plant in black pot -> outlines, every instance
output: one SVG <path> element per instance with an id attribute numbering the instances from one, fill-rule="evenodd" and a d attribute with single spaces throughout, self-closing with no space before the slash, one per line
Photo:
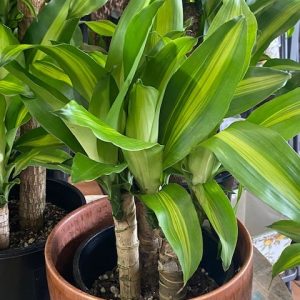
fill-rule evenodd
<path id="1" fill-rule="evenodd" d="M 51 229 L 65 214 L 86 203 L 82 194 L 70 184 L 56 180 L 48 180 L 46 188 L 46 206 L 43 198 L 37 205 L 44 219 L 40 218 L 38 227 L 34 221 L 30 226 L 21 224 L 18 209 L 20 201 L 16 201 L 19 197 L 19 187 L 15 185 L 20 183 L 20 172 L 29 167 L 43 166 L 49 169 L 60 170 L 69 173 L 69 167 L 66 162 L 72 157 L 63 148 L 63 143 L 40 127 L 19 136 L 20 127 L 31 119 L 27 109 L 22 102 L 21 97 L 34 98 L 34 94 L 18 79 L 1 67 L 0 72 L 0 108 L 1 112 L 0 139 L 0 195 L 1 217 L 0 248 L 3 249 L 0 253 L 1 285 L 2 294 L 5 299 L 43 299 L 48 297 L 45 275 L 45 268 L 43 254 L 45 240 Z M 23 31 L 22 35 L 25 34 L 24 41 L 33 38 L 42 44 L 62 38 L 56 28 L 63 28 L 62 22 L 67 22 L 67 17 L 63 20 L 55 20 L 56 14 L 48 15 L 47 10 L 38 16 L 54 26 L 37 29 L 39 25 L 35 15 L 34 8 L 30 1 L 22 1 L 10 0 L 2 2 L 0 12 L 1 22 L 5 23 L 0 28 L 1 43 L 0 47 L 1 51 L 8 45 L 18 43 L 17 37 L 11 32 Z M 22 20 L 22 14 L 19 10 L 19 5 L 21 1 L 32 15 L 33 24 L 27 29 L 28 26 L 18 27 L 18 23 Z M 94 1 L 94 3 L 87 3 L 86 10 L 81 10 L 82 15 L 88 13 L 106 1 Z M 35 61 L 36 57 L 25 58 L 22 54 L 18 61 L 22 66 L 28 66 L 30 62 Z M 28 194 L 27 201 L 22 202 L 23 210 L 31 206 L 33 201 Z M 58 4 L 53 1 L 49 7 L 54 7 L 57 13 L 62 3 Z M 73 24 L 76 29 L 81 15 L 79 14 Z M 77 4 L 73 4 L 73 13 L 78 12 Z M 16 278 L 23 278 L 16 287 Z M 37 65 L 31 63 L 32 68 Z M 34 177 L 33 182 L 38 180 Z"/>
<path id="2" fill-rule="evenodd" d="M 23 103 L 44 128 L 63 141 L 76 152 L 72 168 L 72 181 L 97 179 L 109 196 L 110 202 L 103 200 L 88 205 L 70 215 L 57 226 L 49 237 L 46 248 L 46 256 L 49 285 L 52 299 L 95 299 L 69 284 L 61 275 L 72 248 L 85 233 L 106 228 L 114 223 L 121 299 L 139 299 L 141 292 L 141 283 L 149 292 L 159 284 L 159 298 L 185 299 L 187 282 L 199 267 L 205 245 L 202 233 L 204 224 L 208 223 L 220 249 L 219 257 L 224 269 L 229 270 L 234 253 L 241 269 L 230 282 L 199 299 L 241 298 L 251 299 L 251 243 L 244 227 L 239 225 L 227 197 L 214 179 L 221 164 L 245 187 L 275 209 L 295 220 L 300 217 L 299 180 L 296 174 L 299 168 L 299 158 L 285 141 L 300 131 L 297 111 L 290 116 L 290 108 L 299 107 L 299 90 L 293 90 L 272 100 L 267 114 L 256 111 L 245 121 L 237 122 L 219 133 L 219 127 L 224 117 L 236 115 L 252 107 L 282 87 L 292 77 L 290 73 L 271 68 L 255 66 L 271 40 L 295 24 L 299 18 L 300 2 L 295 0 L 267 4 L 255 3 L 249 7 L 245 1 L 225 1 L 211 23 L 207 23 L 204 41 L 196 47 L 198 40 L 183 34 L 182 1 L 145 1 L 131 0 L 115 29 L 108 52 L 86 52 L 68 44 L 8 46 L 2 53 L 1 63 L 10 73 L 25 83 L 34 94 L 35 98 L 22 97 Z M 44 53 L 60 66 L 54 70 L 62 76 L 68 76 L 69 87 L 73 92 L 72 96 L 64 94 L 61 90 L 30 73 L 15 60 L 24 49 Z M 167 178 L 172 173 L 182 174 L 190 186 L 191 195 L 177 184 L 169 184 Z M 54 69 L 42 73 L 50 79 Z M 74 140 L 80 144 L 81 149 L 74 149 Z"/>

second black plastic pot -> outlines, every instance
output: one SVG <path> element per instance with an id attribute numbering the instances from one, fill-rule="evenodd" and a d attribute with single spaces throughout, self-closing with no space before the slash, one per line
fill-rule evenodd
<path id="1" fill-rule="evenodd" d="M 0 251 L 0 299 L 7 300 L 44 300 L 49 299 L 45 270 L 44 251 L 45 243 L 41 243 L 24 248 L 14 249 L 9 249 Z M 84 197 L 80 191 L 67 182 L 52 179 L 48 179 L 46 187 L 46 200 L 64 209 L 68 212 L 70 212 L 86 203 Z M 16 188 L 12 190 L 11 197 L 18 197 L 18 185 Z"/>
<path id="2" fill-rule="evenodd" d="M 74 280 L 78 288 L 87 293 L 90 288 L 91 288 L 93 283 L 98 277 L 98 276 L 103 274 L 107 271 L 113 270 L 117 264 L 116 242 L 115 240 L 114 227 L 109 227 L 91 236 L 81 243 L 74 256 L 73 263 L 73 272 Z M 203 253 L 203 258 L 200 266 L 204 268 L 217 283 L 218 285 L 222 285 L 228 281 L 234 276 L 237 263 L 234 261 L 228 271 L 224 272 L 221 260 L 218 256 L 218 243 L 217 238 L 206 230 L 203 230 L 203 242 L 205 246 Z"/>

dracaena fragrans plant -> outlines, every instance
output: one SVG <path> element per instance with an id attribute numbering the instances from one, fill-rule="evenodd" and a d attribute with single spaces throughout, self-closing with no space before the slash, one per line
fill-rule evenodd
<path id="1" fill-rule="evenodd" d="M 8 203 L 9 193 L 11 189 L 15 184 L 20 182 L 18 177 L 21 171 L 25 169 L 29 166 L 45 166 L 52 168 L 68 171 L 68 167 L 62 163 L 70 159 L 70 155 L 62 150 L 62 142 L 41 128 L 37 128 L 19 137 L 19 127 L 31 119 L 27 109 L 22 102 L 21 95 L 29 98 L 34 97 L 33 93 L 15 77 L 10 74 L 2 67 L 0 70 L 0 116 L 1 120 L 0 131 L 1 135 L 0 144 L 0 204 L 1 210 L 0 248 L 3 249 L 7 248 L 9 244 L 9 220 Z M 40 39 L 39 42 L 48 41 L 44 36 L 45 32 L 41 30 L 36 31 L 36 19 L 33 25 L 27 31 L 23 28 L 18 24 L 22 18 L 22 14 L 18 7 L 24 5 L 32 16 L 33 19 L 36 15 L 33 5 L 30 0 L 19 1 L 13 0 L 6 0 L 1 4 L 0 13 L 0 21 L 1 25 L 0 32 L 1 45 L 0 46 L 1 52 L 7 45 L 18 43 L 16 36 L 18 30 L 22 31 L 22 35 L 26 31 L 26 35 L 24 40 L 29 40 L 33 30 L 36 38 Z M 104 1 L 91 1 L 85 2 L 78 13 L 78 2 L 69 3 L 68 9 L 73 21 L 73 26 L 77 25 L 80 17 L 91 12 L 96 8 L 106 2 Z M 47 28 L 48 38 L 54 41 L 60 38 L 60 31 Z M 19 208 L 20 216 L 20 222 L 22 227 L 22 218 L 31 217 L 26 215 L 24 208 L 30 207 L 29 203 L 25 203 L 22 210 L 21 204 Z M 28 65 L 27 61 L 31 59 L 22 55 L 18 58 L 18 62 L 23 66 Z M 43 210 L 45 205 L 44 201 L 40 201 L 37 205 L 39 209 Z M 61 22 L 67 22 L 67 17 Z M 37 231 L 40 228 L 30 228 Z M 60 29 L 62 30 L 64 26 L 61 24 Z M 41 13 L 40 17 L 46 19 Z"/>
<path id="2" fill-rule="evenodd" d="M 105 22 L 85 23 L 100 34 L 113 35 L 108 51 L 83 51 L 69 44 L 52 44 L 44 39 L 39 45 L 33 36 L 30 44 L 17 45 L 11 42 L 1 53 L 1 63 L 10 74 L 23 82 L 35 95 L 31 99 L 22 94 L 23 104 L 45 129 L 69 146 L 75 153 L 72 169 L 73 182 L 97 179 L 109 195 L 114 217 L 122 299 L 138 299 L 140 295 L 140 274 L 145 275 L 142 279 L 148 286 L 155 285 L 150 279 L 157 278 L 158 245 L 164 245 L 159 249 L 160 297 L 183 298 L 185 293 L 183 287 L 201 262 L 203 246 L 201 228 L 203 221 L 207 219 L 218 236 L 221 249 L 220 255 L 225 270 L 229 268 L 235 248 L 238 233 L 235 215 L 228 199 L 214 179 L 221 166 L 232 173 L 239 182 L 269 205 L 294 220 L 300 217 L 299 184 L 300 159 L 285 141 L 299 132 L 299 90 L 281 89 L 290 80 L 300 65 L 287 60 L 269 60 L 261 67 L 256 66 L 264 51 L 275 37 L 283 33 L 296 23 L 300 17 L 300 0 L 252 2 L 248 4 L 243 0 L 223 1 L 222 5 L 209 6 L 210 1 L 203 1 L 203 29 L 201 41 L 184 35 L 181 0 L 157 0 L 147 1 L 131 0 L 116 27 Z M 237 122 L 220 133 L 218 129 L 224 118 L 236 115 L 248 110 L 276 92 L 277 97 L 256 110 L 244 121 Z M 50 31 L 62 25 L 68 26 L 68 31 L 62 29 L 59 41 L 70 42 L 75 26 L 70 26 L 76 14 L 66 23 L 56 18 Z M 168 183 L 167 176 L 174 172 L 184 176 L 190 187 L 191 194 L 178 185 Z M 50 17 L 51 11 L 67 9 L 69 2 L 52 0 L 42 13 Z M 28 59 L 26 69 L 16 59 L 25 50 Z M 174 252 L 171 273 L 167 265 L 170 248 Z M 146 208 L 154 213 L 157 219 L 147 218 Z M 137 215 L 134 197 L 140 203 Z M 153 233 L 156 226 L 162 233 L 158 235 Z M 163 239 L 163 243 L 157 243 L 156 238 Z M 168 286 L 171 277 L 174 284 Z M 37 23 L 40 28 L 48 28 Z"/>

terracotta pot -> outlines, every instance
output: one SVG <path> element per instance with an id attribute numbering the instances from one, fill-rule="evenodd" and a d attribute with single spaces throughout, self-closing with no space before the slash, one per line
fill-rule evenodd
<path id="1" fill-rule="evenodd" d="M 50 235 L 47 241 L 45 250 L 47 275 L 50 294 L 52 300 L 95 300 L 99 298 L 86 294 L 71 284 L 72 262 L 73 256 L 79 244 L 90 235 L 113 224 L 110 204 L 107 199 L 102 199 L 91 203 L 73 212 L 63 219 L 55 228 Z M 253 268 L 252 261 L 253 253 L 251 239 L 249 234 L 243 225 L 239 222 L 239 235 L 237 249 L 235 256 L 241 267 L 239 272 L 228 282 L 214 291 L 202 296 L 195 298 L 201 300 L 205 299 L 216 300 L 251 300 Z"/>

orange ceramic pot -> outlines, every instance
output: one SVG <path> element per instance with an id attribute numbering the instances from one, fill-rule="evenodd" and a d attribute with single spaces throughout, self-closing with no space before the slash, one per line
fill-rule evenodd
<path id="1" fill-rule="evenodd" d="M 81 241 L 91 234 L 112 225 L 113 221 L 111 213 L 111 207 L 108 199 L 101 199 L 86 205 L 76 210 L 67 216 L 59 223 L 56 226 L 48 238 L 45 249 L 45 253 L 47 277 L 51 300 L 95 300 L 99 298 L 86 294 L 71 284 L 70 275 L 72 271 L 72 261 L 74 253 Z M 235 256 L 241 267 L 239 272 L 227 283 L 210 293 L 194 298 L 200 300 L 251 300 L 253 268 L 252 260 L 253 256 L 251 238 L 245 227 L 239 222 L 239 236 Z"/>

